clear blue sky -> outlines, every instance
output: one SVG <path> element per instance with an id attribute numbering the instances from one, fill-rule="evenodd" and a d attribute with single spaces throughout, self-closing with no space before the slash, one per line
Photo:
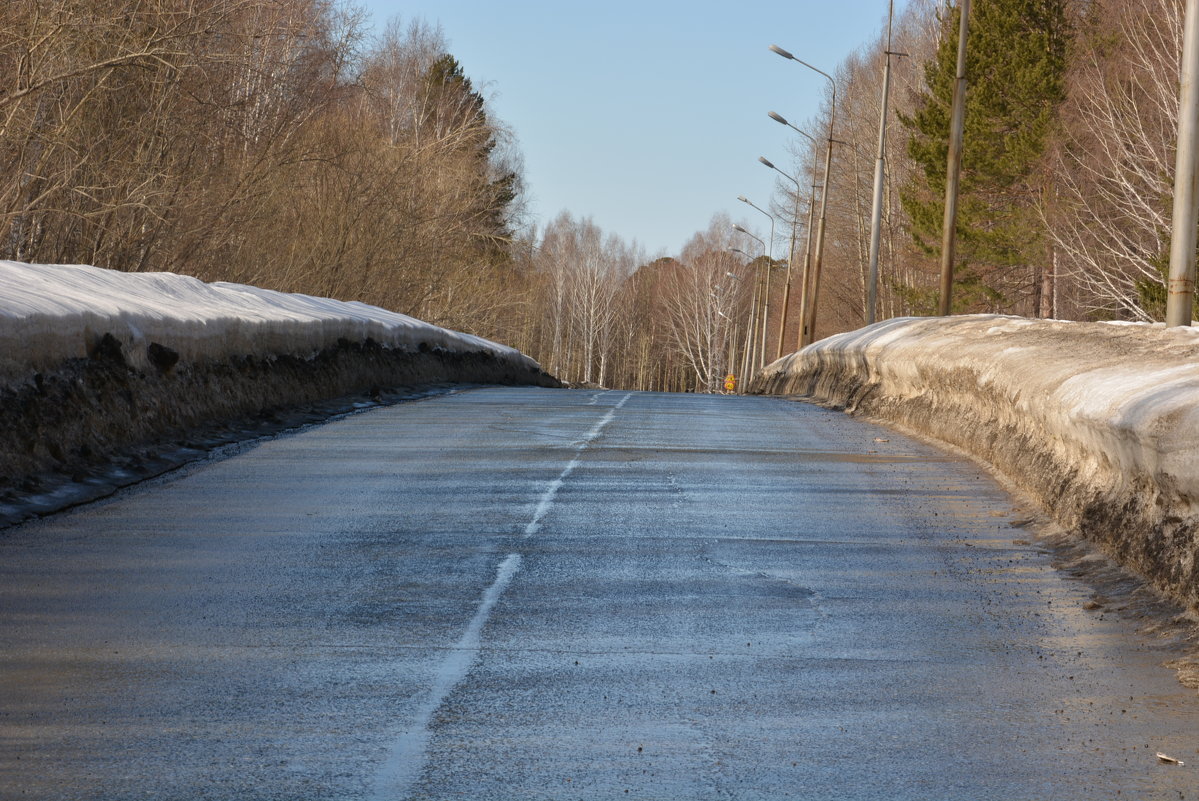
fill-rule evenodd
<path id="1" fill-rule="evenodd" d="M 675 255 L 694 232 L 706 228 L 714 212 L 723 211 L 765 237 L 770 221 L 736 199 L 741 194 L 766 209 L 775 185 L 772 172 L 756 162 L 761 154 L 785 170 L 792 164 L 786 145 L 798 136 L 766 116 L 773 109 L 800 127 L 818 110 L 826 80 L 816 73 L 767 51 L 772 42 L 831 74 L 844 57 L 874 39 L 884 27 L 888 0 L 742 0 L 734 3 L 705 0 L 610 0 L 583 3 L 537 0 L 358 0 L 379 27 L 394 16 L 440 24 L 466 74 L 491 99 L 494 112 L 515 130 L 525 160 L 527 188 L 537 220 L 543 225 L 564 209 L 591 218 L 606 231 L 639 241 L 651 254 Z M 897 16 L 906 1 L 896 0 Z"/>

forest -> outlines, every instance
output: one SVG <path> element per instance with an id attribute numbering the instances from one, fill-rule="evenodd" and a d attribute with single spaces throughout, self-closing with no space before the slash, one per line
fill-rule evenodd
<path id="1" fill-rule="evenodd" d="M 798 347 L 802 268 L 811 258 L 812 211 L 824 201 L 827 217 L 814 339 L 860 327 L 866 321 L 871 215 L 884 60 L 891 61 L 877 318 L 932 314 L 936 310 L 949 112 L 957 46 L 957 5 L 939 0 L 912 0 L 895 20 L 889 49 L 884 30 L 835 69 L 836 101 L 796 127 L 821 135 L 798 142 L 770 207 L 781 221 L 774 252 L 795 251 L 791 261 L 750 256 L 725 215 L 698 222 L 693 238 L 673 257 L 649 259 L 638 245 L 567 212 L 539 225 L 529 218 L 516 138 L 455 59 L 440 28 L 420 20 L 395 20 L 375 34 L 361 10 L 342 0 L 42 0 L 0 4 L 0 163 L 0 258 L 35 263 L 83 263 L 125 271 L 164 271 L 374 304 L 520 348 L 567 382 L 632 389 L 709 392 Z M 954 310 L 1060 319 L 1154 321 L 1164 316 L 1182 37 L 1183 0 L 973 0 Z M 826 137 L 834 139 L 827 185 L 822 188 Z"/>

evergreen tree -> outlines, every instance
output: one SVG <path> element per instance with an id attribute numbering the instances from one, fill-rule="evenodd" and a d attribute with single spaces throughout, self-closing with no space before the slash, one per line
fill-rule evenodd
<path id="1" fill-rule="evenodd" d="M 474 141 L 481 150 L 488 152 L 493 144 L 482 97 L 473 87 L 458 61 L 452 55 L 445 53 L 436 58 L 425 73 L 424 81 L 425 85 L 422 124 L 428 133 L 440 138 L 455 131 Z"/>
<path id="2" fill-rule="evenodd" d="M 509 218 L 518 194 L 518 176 L 515 171 L 498 166 L 494 157 L 497 145 L 496 130 L 488 120 L 484 98 L 474 88 L 457 60 L 447 52 L 433 61 L 424 76 L 424 93 L 420 125 L 424 137 L 446 142 L 451 150 L 468 160 L 480 185 L 478 214 L 482 224 L 476 229 L 480 253 L 490 264 L 507 263 L 512 259 L 507 247 L 513 237 Z"/>
<path id="3" fill-rule="evenodd" d="M 1045 256 L 1043 229 L 1033 209 L 1037 191 L 1038 167 L 1064 91 L 1068 36 L 1066 0 L 975 0 L 972 7 L 967 46 L 967 93 L 957 228 L 954 310 L 1002 310 L 1011 306 L 1015 293 L 1036 287 L 1035 273 Z M 956 5 L 943 16 L 943 36 L 936 54 L 925 66 L 925 90 L 913 115 L 899 117 L 910 133 L 909 154 L 919 168 L 900 194 L 917 244 L 926 253 L 939 258 L 942 234 L 948 143 L 957 58 L 960 5 Z M 910 286 L 905 294 L 919 303 L 920 291 Z"/>

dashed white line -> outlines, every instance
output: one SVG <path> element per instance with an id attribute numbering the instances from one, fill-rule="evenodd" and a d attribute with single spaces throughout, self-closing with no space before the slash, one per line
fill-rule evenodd
<path id="1" fill-rule="evenodd" d="M 452 690 L 465 676 L 476 658 L 482 631 L 493 608 L 519 568 L 521 560 L 520 554 L 509 554 L 498 567 L 496 579 L 486 592 L 475 614 L 463 635 L 439 666 L 430 693 L 416 713 L 414 725 L 406 731 L 393 743 L 390 753 L 378 775 L 373 798 L 377 801 L 394 801 L 405 798 L 424 766 L 430 733 L 428 722 Z"/>
<path id="2" fill-rule="evenodd" d="M 485 592 L 476 612 L 458 643 L 448 652 L 439 667 L 428 696 L 416 711 L 412 725 L 395 740 L 384 763 L 377 776 L 372 798 L 376 801 L 395 801 L 406 798 L 425 767 L 430 736 L 429 721 L 454 688 L 468 673 L 478 654 L 482 631 L 495 605 L 518 571 L 521 563 L 521 555 L 512 552 L 499 564 L 495 581 Z M 556 479 L 550 483 L 540 499 L 531 520 L 524 530 L 523 538 L 528 538 L 540 530 L 542 521 L 553 505 L 556 495 L 566 479 L 580 463 L 581 454 L 601 433 L 632 395 L 628 393 L 616 404 L 574 445 L 575 455 Z"/>
<path id="3" fill-rule="evenodd" d="M 525 538 L 531 537 L 540 530 L 542 520 L 551 508 L 558 492 L 563 485 L 566 479 L 580 463 L 581 454 L 601 433 L 614 417 L 616 413 L 630 398 L 632 394 L 626 394 L 616 405 L 609 409 L 606 415 L 593 426 L 583 439 L 575 443 L 576 456 L 568 463 L 560 475 L 550 483 L 540 499 L 532 518 L 526 527 L 524 533 Z"/>

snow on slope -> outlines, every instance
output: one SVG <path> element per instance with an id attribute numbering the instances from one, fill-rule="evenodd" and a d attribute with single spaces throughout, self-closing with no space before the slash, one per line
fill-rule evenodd
<path id="1" fill-rule="evenodd" d="M 126 273 L 75 265 L 31 265 L 0 261 L 0 526 L 109 494 L 116 489 L 184 463 L 213 446 L 284 429 L 435 386 L 492 384 L 560 386 L 534 362 L 514 349 L 371 306 L 224 283 L 209 283 L 170 273 Z"/>
<path id="2" fill-rule="evenodd" d="M 232 283 L 207 283 L 191 277 L 169 273 L 127 273 L 80 265 L 33 265 L 0 260 L 0 374 L 20 375 L 88 354 L 100 337 L 109 332 L 121 342 L 129 361 L 143 367 L 150 341 L 174 349 L 185 360 L 218 360 L 233 355 L 279 355 L 308 356 L 336 343 L 340 337 L 357 343 L 370 338 L 386 347 L 414 351 L 422 344 L 451 351 L 483 351 L 535 364 L 514 350 L 480 338 L 440 328 L 411 317 L 360 303 L 278 292 Z"/>
<path id="3" fill-rule="evenodd" d="M 825 339 L 763 368 L 751 384 L 751 392 L 805 395 L 893 423 L 962 448 L 995 466 L 1005 476 L 1037 497 L 1059 522 L 1083 532 L 1178 599 L 1199 609 L 1199 368 L 1199 329 L 1140 324 L 1040 321 L 988 315 L 896 319 Z"/>

